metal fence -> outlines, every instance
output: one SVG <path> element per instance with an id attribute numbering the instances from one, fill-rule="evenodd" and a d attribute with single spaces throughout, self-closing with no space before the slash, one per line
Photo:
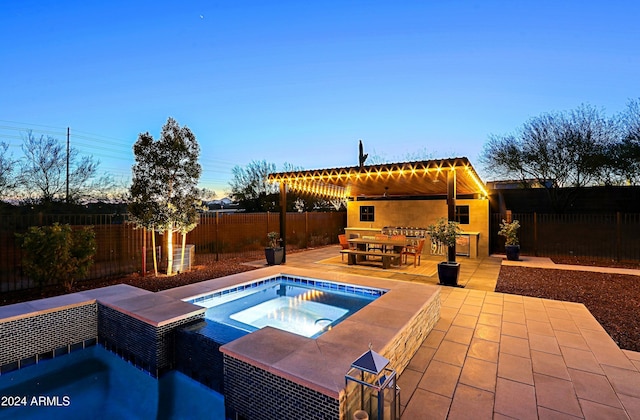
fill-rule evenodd
<path id="1" fill-rule="evenodd" d="M 605 214 L 559 214 L 513 213 L 512 218 L 520 221 L 521 227 L 519 234 L 521 253 L 527 255 L 551 257 L 552 256 L 576 256 L 630 262 L 640 262 L 640 213 L 622 213 L 618 212 Z M 491 250 L 496 253 L 504 252 L 504 238 L 497 235 L 500 222 L 505 216 L 501 214 L 493 214 L 491 221 Z"/>
<path id="2" fill-rule="evenodd" d="M 142 247 L 146 245 L 147 269 L 152 268 L 152 233 L 136 227 L 128 221 L 126 215 L 57 215 L 31 214 L 26 215 L 0 215 L 0 292 L 33 288 L 35 284 L 22 272 L 22 251 L 16 238 L 16 233 L 20 234 L 26 232 L 30 226 L 41 226 L 56 223 L 78 226 L 93 226 L 96 236 L 97 249 L 93 264 L 85 280 L 125 275 L 142 271 Z M 197 227 L 187 234 L 187 243 L 195 245 L 196 264 L 200 264 L 233 257 L 263 259 L 268 232 L 280 230 L 279 213 L 206 213 L 201 216 Z M 346 212 L 341 212 L 287 213 L 287 249 L 291 250 L 337 243 L 337 235 L 343 232 L 346 225 Z M 163 257 L 163 236 L 156 233 L 156 245 Z M 181 244 L 181 235 L 173 235 L 175 245 Z"/>

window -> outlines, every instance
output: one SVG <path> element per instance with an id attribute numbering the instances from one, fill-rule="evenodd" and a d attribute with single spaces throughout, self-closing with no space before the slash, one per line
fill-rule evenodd
<path id="1" fill-rule="evenodd" d="M 373 222 L 374 220 L 374 206 L 360 206 L 360 221 L 363 222 Z"/>
<path id="2" fill-rule="evenodd" d="M 470 216 L 470 212 L 469 207 L 470 206 L 467 205 L 463 206 L 456 206 L 455 211 L 455 221 L 456 221 L 461 224 L 465 224 L 467 225 L 469 224 Z"/>

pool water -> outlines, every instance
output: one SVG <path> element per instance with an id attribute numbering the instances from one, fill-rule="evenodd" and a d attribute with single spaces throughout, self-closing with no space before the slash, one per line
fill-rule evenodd
<path id="1" fill-rule="evenodd" d="M 354 290 L 353 286 L 324 282 L 315 283 L 310 281 L 305 284 L 288 280 L 279 280 L 274 282 L 262 282 L 258 285 L 251 284 L 235 288 L 228 293 L 220 292 L 205 299 L 191 300 L 196 304 L 208 308 L 205 314 L 205 318 L 237 329 L 248 333 L 269 326 L 307 337 L 315 338 L 329 330 L 351 314 L 362 308 L 381 295 L 385 291 L 368 289 L 361 292 Z"/>
<path id="2" fill-rule="evenodd" d="M 202 418 L 225 419 L 223 396 L 177 371 L 168 372 L 159 379 L 154 378 L 101 347 L 97 345 L 20 369 L 0 376 L 0 396 L 3 400 L 0 409 L 0 418 L 41 419 L 77 419 L 86 418 L 95 419 L 112 418 L 141 419 L 158 418 L 177 419 Z"/>

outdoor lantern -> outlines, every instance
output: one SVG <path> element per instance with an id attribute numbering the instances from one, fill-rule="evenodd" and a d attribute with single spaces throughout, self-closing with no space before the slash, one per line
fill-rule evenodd
<path id="1" fill-rule="evenodd" d="M 388 367 L 389 360 L 374 351 L 370 349 L 353 362 L 349 370 L 345 376 L 346 408 L 347 419 L 392 420 L 400 420 L 400 390 L 396 383 L 396 371 Z"/>

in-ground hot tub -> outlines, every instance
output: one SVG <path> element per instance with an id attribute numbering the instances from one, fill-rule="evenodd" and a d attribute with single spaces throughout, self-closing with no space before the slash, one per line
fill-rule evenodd
<path id="1" fill-rule="evenodd" d="M 277 275 L 270 277 L 229 287 L 189 299 L 188 302 L 208 308 L 204 318 L 248 333 L 269 326 L 306 337 L 316 338 L 384 294 L 387 290 L 290 275 Z"/>
<path id="2" fill-rule="evenodd" d="M 264 327 L 240 337 L 234 336 L 219 348 L 224 360 L 224 392 L 227 409 L 247 418 L 303 418 L 314 412 L 324 419 L 343 418 L 353 399 L 347 398 L 351 391 L 345 388 L 345 375 L 351 364 L 371 346 L 375 351 L 390 360 L 390 366 L 400 375 L 440 317 L 440 292 L 437 286 L 333 272 L 274 266 L 160 292 L 187 301 L 220 291 L 250 284 L 276 276 L 286 276 L 367 289 L 377 289 L 387 291 L 360 309 L 342 319 L 340 323 L 316 337 L 306 337 L 269 326 Z"/>

